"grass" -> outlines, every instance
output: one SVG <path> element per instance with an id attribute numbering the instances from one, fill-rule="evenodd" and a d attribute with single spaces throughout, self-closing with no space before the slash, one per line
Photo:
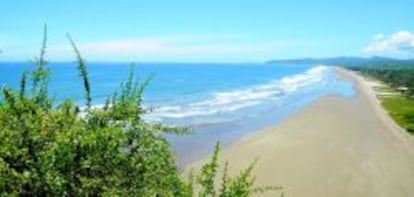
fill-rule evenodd
<path id="1" fill-rule="evenodd" d="M 406 96 L 400 95 L 395 95 L 395 96 L 384 98 L 381 99 L 381 102 L 384 107 L 389 113 L 394 120 L 402 127 L 408 131 L 409 133 L 414 134 L 414 99 L 405 97 Z"/>

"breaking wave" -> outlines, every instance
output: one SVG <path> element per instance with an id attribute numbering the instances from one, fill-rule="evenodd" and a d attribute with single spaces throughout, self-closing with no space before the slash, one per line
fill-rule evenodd
<path id="1" fill-rule="evenodd" d="M 325 66 L 316 66 L 302 73 L 288 76 L 271 81 L 268 83 L 249 87 L 242 89 L 238 89 L 227 91 L 213 93 L 205 98 L 200 99 L 197 101 L 179 105 L 160 106 L 148 115 L 148 119 L 152 120 L 179 119 L 215 115 L 220 114 L 220 115 L 241 110 L 259 105 L 264 102 L 275 101 L 293 94 L 307 88 L 323 82 L 325 73 L 330 69 Z"/>

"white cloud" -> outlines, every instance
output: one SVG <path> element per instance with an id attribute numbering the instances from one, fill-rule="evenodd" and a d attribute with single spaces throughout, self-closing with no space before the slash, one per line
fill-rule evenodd
<path id="1" fill-rule="evenodd" d="M 373 53 L 388 53 L 386 52 L 395 53 L 407 53 L 414 52 L 414 33 L 413 33 L 406 31 L 400 31 L 393 34 L 389 35 L 378 34 L 373 37 L 373 41 L 367 46 L 363 49 L 364 52 Z"/>
<path id="2" fill-rule="evenodd" d="M 234 35 L 208 36 L 210 35 L 172 35 L 170 36 L 148 37 L 140 37 L 90 42 L 83 43 L 78 41 L 78 47 L 82 53 L 87 59 L 96 60 L 156 60 L 166 60 L 171 59 L 187 61 L 188 60 L 212 59 L 216 58 L 220 59 L 246 55 L 253 56 L 260 54 L 262 58 L 263 54 L 270 55 L 281 46 L 273 42 L 251 42 L 249 39 L 242 36 Z M 64 45 L 50 46 L 50 57 L 61 57 L 68 54 L 73 55 L 71 47 L 66 44 Z"/>

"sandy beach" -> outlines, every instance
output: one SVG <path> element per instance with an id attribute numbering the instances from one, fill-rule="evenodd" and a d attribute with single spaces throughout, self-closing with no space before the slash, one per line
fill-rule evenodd
<path id="1" fill-rule="evenodd" d="M 285 196 L 304 196 L 308 197 L 317 196 L 362 196 L 366 197 L 397 196 L 414 196 L 414 152 L 413 139 L 393 122 L 377 101 L 375 95 L 368 82 L 355 74 L 340 68 L 336 68 L 340 80 L 354 80 L 357 93 L 355 98 L 345 98 L 334 95 L 328 95 L 318 99 L 302 110 L 287 118 L 277 125 L 253 133 L 226 147 L 220 154 L 221 161 L 230 161 L 230 173 L 234 173 L 244 168 L 257 158 L 258 162 L 254 170 L 259 185 L 270 185 L 283 186 L 285 190 Z M 189 165 L 187 168 L 198 167 L 203 160 Z"/>

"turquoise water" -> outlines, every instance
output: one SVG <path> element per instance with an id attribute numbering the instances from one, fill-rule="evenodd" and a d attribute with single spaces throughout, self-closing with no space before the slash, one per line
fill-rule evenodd
<path id="1" fill-rule="evenodd" d="M 188 126 L 194 128 L 195 134 L 184 136 L 167 136 L 171 141 L 180 163 L 186 163 L 203 156 L 211 150 L 218 139 L 226 145 L 246 134 L 255 130 L 271 125 L 303 107 L 313 100 L 323 95 L 330 94 L 337 94 L 347 97 L 353 97 L 355 92 L 351 81 L 338 81 L 334 71 L 330 67 L 311 65 L 263 64 L 211 64 L 189 63 L 144 63 L 135 65 L 135 73 L 141 80 L 145 80 L 149 75 L 154 74 L 154 79 L 147 88 L 144 95 L 144 106 L 156 106 L 155 111 L 145 116 L 148 121 L 155 122 L 164 122 L 170 124 Z M 120 83 L 126 79 L 130 68 L 130 64 L 122 63 L 90 63 L 88 67 L 91 81 L 93 102 L 95 106 L 102 104 L 107 96 L 118 90 Z M 84 104 L 82 83 L 74 63 L 51 63 L 49 66 L 53 74 L 51 79 L 49 91 L 57 103 L 68 96 L 81 105 Z M 0 84 L 14 87 L 18 86 L 21 73 L 25 70 L 33 69 L 32 65 L 25 63 L 0 63 Z"/>

